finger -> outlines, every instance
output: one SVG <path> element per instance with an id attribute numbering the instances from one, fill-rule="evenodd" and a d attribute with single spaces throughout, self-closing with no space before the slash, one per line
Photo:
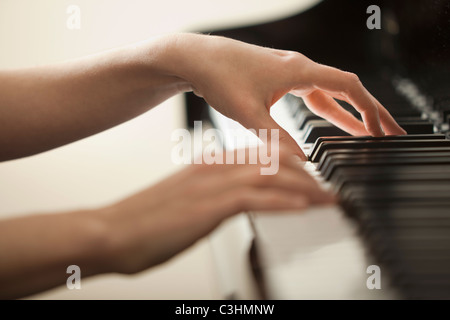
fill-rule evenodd
<path id="1" fill-rule="evenodd" d="M 247 128 L 252 126 L 260 132 L 259 138 L 270 145 L 271 148 L 279 148 L 281 144 L 305 162 L 307 158 L 297 143 L 286 130 L 283 129 L 270 115 L 268 111 L 265 112 L 251 120 L 252 123 L 248 126 L 244 124 Z M 268 129 L 266 137 L 261 136 L 261 129 Z"/>
<path id="2" fill-rule="evenodd" d="M 318 90 L 317 90 L 307 96 L 303 97 L 304 102 L 311 111 L 321 117 L 345 131 L 353 135 L 358 135 L 363 136 L 368 134 L 363 123 L 354 117 L 351 113 L 344 109 L 330 96 Z"/>
<path id="3" fill-rule="evenodd" d="M 389 135 L 405 135 L 408 133 L 402 128 L 401 128 L 384 106 L 376 99 L 374 98 L 375 101 L 378 107 L 378 108 L 380 115 L 380 119 L 385 132 Z"/>
<path id="4" fill-rule="evenodd" d="M 248 211 L 258 211 L 281 210 L 299 210 L 307 208 L 310 204 L 307 198 L 300 195 L 297 195 L 276 189 L 261 189 L 244 187 L 230 193 L 232 205 L 237 212 Z"/>
<path id="5" fill-rule="evenodd" d="M 279 168 L 277 174 L 273 175 L 261 175 L 259 171 L 251 170 L 247 168 L 243 168 L 239 171 L 235 171 L 234 174 L 230 174 L 229 179 L 231 186 L 239 186 L 244 185 L 259 188 L 275 188 L 288 191 L 294 194 L 301 195 L 307 198 L 312 203 L 330 203 L 334 201 L 334 197 L 330 194 L 322 189 L 317 182 L 305 172 L 300 172 L 284 166 Z"/>
<path id="6" fill-rule="evenodd" d="M 392 116 L 388 111 L 377 99 L 372 96 L 373 99 L 378 108 L 380 120 L 380 122 L 385 132 L 390 135 L 404 135 L 408 133 L 402 128 L 401 128 Z M 335 98 L 346 102 L 351 104 L 351 100 L 350 102 L 349 99 L 338 94 L 331 94 L 331 96 Z"/>
<path id="7" fill-rule="evenodd" d="M 190 195 L 191 198 L 205 197 L 210 198 L 237 188 L 244 186 L 255 188 L 274 188 L 287 191 L 297 195 L 301 195 L 305 197 L 312 203 L 333 203 L 335 200 L 332 194 L 322 189 L 314 178 L 310 175 L 301 167 L 299 163 L 294 161 L 291 154 L 290 158 L 286 158 L 288 161 L 282 159 L 286 156 L 282 156 L 275 174 L 271 175 L 262 175 L 261 170 L 262 166 L 249 164 L 243 165 L 237 165 L 233 164 L 227 165 L 209 166 L 213 169 L 205 168 L 204 172 L 197 172 L 198 179 L 201 179 L 201 191 Z M 221 167 L 228 167 L 225 173 Z M 199 191 L 197 187 L 195 191 Z"/>
<path id="8" fill-rule="evenodd" d="M 381 124 L 385 132 L 386 133 L 390 135 L 404 135 L 408 133 L 402 128 L 401 128 L 392 116 L 388 111 L 376 98 L 372 96 L 373 99 L 378 108 L 380 119 Z M 348 100 L 349 99 L 338 94 L 332 94 L 331 96 L 337 99 L 342 100 L 348 103 L 352 103 Z"/>
<path id="9" fill-rule="evenodd" d="M 370 93 L 364 87 L 358 77 L 354 74 L 342 71 L 328 66 L 317 64 L 316 69 L 313 73 L 312 78 L 315 87 L 326 92 L 334 93 L 346 98 L 355 109 L 360 113 L 367 131 L 374 136 L 383 136 L 384 134 L 381 125 L 378 107 Z"/>

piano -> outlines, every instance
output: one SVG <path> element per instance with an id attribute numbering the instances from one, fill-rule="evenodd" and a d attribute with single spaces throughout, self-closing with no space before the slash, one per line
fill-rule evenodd
<path id="1" fill-rule="evenodd" d="M 369 137 L 353 137 L 309 111 L 300 98 L 287 94 L 271 108 L 271 116 L 293 136 L 308 156 L 305 167 L 325 188 L 329 188 L 339 196 L 339 205 L 334 207 L 315 207 L 300 213 L 245 213 L 228 223 L 211 238 L 224 298 L 248 299 L 450 299 L 450 0 L 389 1 L 331 0 L 321 2 L 308 10 L 279 21 L 228 30 L 200 30 L 260 45 L 302 52 L 313 60 L 357 73 L 364 85 L 390 112 L 407 132 L 407 136 Z M 217 112 L 193 95 L 186 95 L 189 126 L 196 120 L 207 120 L 222 131 L 242 129 L 240 125 Z M 382 27 L 378 31 L 366 28 L 367 7 L 374 4 L 381 8 Z M 243 147 L 234 141 L 224 139 L 225 148 Z M 354 112 L 352 107 L 338 100 L 345 109 Z"/>

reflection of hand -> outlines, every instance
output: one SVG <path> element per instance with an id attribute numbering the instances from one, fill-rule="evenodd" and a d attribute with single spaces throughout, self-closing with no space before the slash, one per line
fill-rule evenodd
<path id="1" fill-rule="evenodd" d="M 259 129 L 280 129 L 280 138 L 298 154 L 304 157 L 296 142 L 270 117 L 269 109 L 277 100 L 288 92 L 304 98 L 307 105 L 312 111 L 351 134 L 382 136 L 384 131 L 388 134 L 405 134 L 388 112 L 363 86 L 356 75 L 316 63 L 299 53 L 265 48 L 221 37 L 187 34 L 178 35 L 175 50 L 178 59 L 174 66 L 181 69 L 177 75 L 189 82 L 197 95 L 204 97 L 209 104 L 223 114 L 239 122 L 248 128 Z M 364 124 L 340 106 L 333 98 L 346 101 L 352 105 L 361 113 Z"/>
<path id="2" fill-rule="evenodd" d="M 315 180 L 304 171 L 291 152 L 280 150 L 279 169 L 275 175 L 260 175 L 261 165 L 251 164 L 236 164 L 192 165 L 163 181 L 137 194 L 101 211 L 107 223 L 114 255 L 107 259 L 120 272 L 136 272 L 166 260 L 207 234 L 226 218 L 237 213 L 245 211 L 290 210 L 301 210 L 313 204 L 333 203 L 333 198 L 321 189 Z"/>

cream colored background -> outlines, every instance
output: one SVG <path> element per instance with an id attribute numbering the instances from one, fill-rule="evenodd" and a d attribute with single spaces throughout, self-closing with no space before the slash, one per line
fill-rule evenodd
<path id="1" fill-rule="evenodd" d="M 0 68 L 11 68 L 38 65 L 72 58 L 137 41 L 162 33 L 241 25 L 277 19 L 296 13 L 318 1 L 315 0 L 168 0 L 162 1 L 122 0 L 0 0 Z M 178 95 L 153 110 L 129 122 L 84 140 L 29 158 L 7 162 L 0 165 L 0 217 L 100 206 L 109 203 L 154 183 L 178 169 L 170 160 L 171 144 L 170 137 L 173 130 L 184 126 L 183 100 Z M 207 240 L 203 240 L 167 263 L 134 276 L 104 275 L 88 279 L 82 279 L 82 289 L 71 291 L 63 287 L 29 298 L 36 299 L 213 299 L 221 297 L 215 285 L 215 273 Z M 71 3 L 81 7 L 81 30 L 67 30 L 66 25 L 66 9 Z"/>

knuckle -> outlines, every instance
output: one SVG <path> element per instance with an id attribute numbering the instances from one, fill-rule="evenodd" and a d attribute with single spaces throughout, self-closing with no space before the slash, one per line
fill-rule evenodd
<path id="1" fill-rule="evenodd" d="M 284 69 L 287 74 L 291 74 L 297 79 L 308 79 L 314 72 L 314 68 L 317 64 L 304 55 L 296 51 L 282 51 L 281 55 L 283 59 L 284 63 Z M 292 71 L 295 70 L 295 72 Z"/>
<path id="2" fill-rule="evenodd" d="M 306 57 L 300 53 L 296 51 L 287 50 L 283 50 L 279 52 L 281 56 L 284 57 L 287 62 L 292 62 L 296 63 L 300 60 L 302 60 Z"/>
<path id="3" fill-rule="evenodd" d="M 359 85 L 361 82 L 359 76 L 354 73 L 348 72 L 346 72 L 346 76 L 349 82 L 350 83 L 354 85 Z"/>
<path id="4" fill-rule="evenodd" d="M 358 89 L 359 91 L 362 85 L 362 84 L 358 76 L 354 73 L 348 72 L 344 72 L 344 81 L 345 87 L 343 91 L 344 95 L 348 97 L 358 93 Z"/>

